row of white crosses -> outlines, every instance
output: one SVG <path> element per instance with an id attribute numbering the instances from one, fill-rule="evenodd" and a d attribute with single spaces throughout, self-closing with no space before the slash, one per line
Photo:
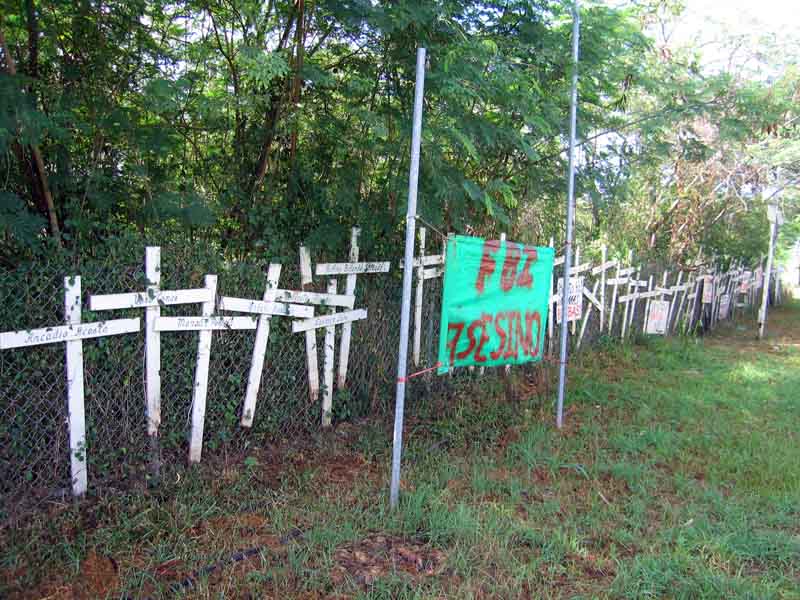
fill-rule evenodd
<path id="1" fill-rule="evenodd" d="M 604 245 L 601 250 L 601 264 L 593 267 L 590 263 L 580 263 L 580 247 L 576 247 L 575 256 L 575 265 L 571 267 L 568 279 L 569 290 L 567 310 L 563 311 L 561 306 L 562 300 L 562 293 L 565 278 L 562 276 L 558 281 L 555 291 L 553 291 L 553 279 L 551 275 L 551 309 L 548 313 L 548 336 L 552 343 L 554 336 L 554 321 L 563 325 L 565 311 L 567 322 L 570 326 L 573 336 L 578 332 L 577 325 L 580 321 L 580 327 L 576 347 L 580 348 L 583 339 L 594 308 L 599 311 L 602 327 L 605 320 L 605 302 L 606 272 L 619 264 L 614 260 L 607 260 L 607 251 Z M 591 290 L 584 285 L 585 273 L 590 273 L 595 276 L 600 276 Z M 564 264 L 564 256 L 554 258 L 554 267 Z M 583 300 L 584 296 L 590 303 L 587 310 L 583 311 Z M 551 237 L 550 246 L 553 247 L 554 241 Z M 599 291 L 600 298 L 596 297 Z"/>
<path id="2" fill-rule="evenodd" d="M 357 274 L 389 272 L 390 263 L 358 263 L 358 229 L 354 227 L 351 240 L 350 262 L 316 264 L 316 274 L 328 276 L 347 275 L 346 294 L 336 294 L 336 279 L 329 280 L 328 293 L 279 289 L 281 264 L 269 264 L 265 291 L 261 300 L 255 300 L 222 296 L 217 301 L 217 276 L 209 274 L 204 277 L 204 287 L 195 289 L 165 290 L 160 289 L 161 261 L 160 247 L 147 247 L 145 254 L 145 272 L 147 283 L 144 291 L 90 296 L 89 307 L 92 311 L 145 309 L 145 398 L 148 435 L 157 439 L 161 418 L 161 332 L 199 331 L 197 359 L 194 377 L 189 462 L 197 464 L 201 459 L 213 331 L 240 330 L 256 330 L 256 335 L 241 420 L 242 427 L 251 427 L 263 371 L 271 318 L 281 316 L 294 318 L 292 332 L 306 332 L 310 397 L 316 402 L 319 392 L 317 365 L 316 329 L 325 328 L 325 391 L 322 421 L 325 426 L 331 423 L 335 325 L 344 325 L 340 353 L 339 387 L 345 387 L 351 336 L 352 322 L 368 317 L 365 309 L 353 309 Z M 87 492 L 88 480 L 84 395 L 82 340 L 141 331 L 141 318 L 133 318 L 81 323 L 81 279 L 75 276 L 65 278 L 65 324 L 44 328 L 0 333 L 0 350 L 62 342 L 66 343 L 67 394 L 72 490 L 76 497 Z M 201 316 L 161 317 L 161 306 L 201 304 Z M 310 255 L 305 247 L 300 248 L 302 283 L 311 284 Z M 330 314 L 314 317 L 314 306 L 329 306 Z M 231 316 L 215 314 L 217 310 L 250 314 L 252 316 Z M 335 314 L 336 307 L 351 309 Z"/>
<path id="3" fill-rule="evenodd" d="M 319 386 L 316 338 L 315 329 L 325 328 L 323 376 L 324 380 L 324 390 L 322 406 L 322 425 L 326 427 L 331 426 L 334 382 L 335 330 L 336 325 L 344 325 L 340 341 L 340 356 L 337 383 L 339 389 L 345 389 L 349 358 L 353 322 L 367 318 L 367 309 L 353 309 L 358 275 L 390 272 L 390 262 L 359 262 L 359 251 L 358 240 L 360 228 L 352 228 L 349 262 L 339 263 L 318 263 L 314 272 L 317 276 L 329 276 L 327 294 L 319 294 L 303 291 L 296 298 L 304 298 L 313 303 L 330 306 L 328 315 L 293 323 L 292 328 L 293 332 L 306 332 L 306 348 L 310 399 L 313 404 L 318 401 L 320 386 Z M 305 291 L 313 282 L 311 258 L 307 248 L 300 247 L 300 260 L 301 284 Z M 346 276 L 344 296 L 337 295 L 337 287 L 336 276 Z M 336 313 L 337 305 L 351 309 L 340 313 Z"/>
<path id="4" fill-rule="evenodd" d="M 412 345 L 412 357 L 414 366 L 420 366 L 421 360 L 422 319 L 423 313 L 424 287 L 425 281 L 443 277 L 446 247 L 446 238 L 443 242 L 441 254 L 426 255 L 426 245 L 427 229 L 422 226 L 419 230 L 419 256 L 413 259 L 412 267 L 415 271 L 416 277 L 414 312 L 414 333 Z M 401 268 L 406 268 L 402 259 L 400 263 Z"/>
<path id="5" fill-rule="evenodd" d="M 592 311 L 596 308 L 600 315 L 600 330 L 612 333 L 619 306 L 621 322 L 620 333 L 622 339 L 629 335 L 634 324 L 639 300 L 645 301 L 643 332 L 664 335 L 678 328 L 681 321 L 688 328 L 687 320 L 692 318 L 694 307 L 690 310 L 688 303 L 696 298 L 696 292 L 692 293 L 693 281 L 683 282 L 684 272 L 679 272 L 674 285 L 668 286 L 669 271 L 663 274 L 661 284 L 657 285 L 652 276 L 647 280 L 641 279 L 641 267 L 632 266 L 632 252 L 628 253 L 627 266 L 619 261 L 607 259 L 607 249 L 604 245 L 601 250 L 601 263 L 593 268 L 590 263 L 580 264 L 580 248 L 576 248 L 576 266 L 570 269 L 570 290 L 567 317 L 572 333 L 576 333 L 578 321 L 580 325 L 576 347 L 580 348 Z M 553 322 L 562 323 L 561 303 L 564 281 L 561 277 L 551 299 L 551 309 L 548 321 L 548 336 L 553 339 Z M 598 278 L 592 289 L 585 287 L 583 274 L 589 272 Z M 606 286 L 612 287 L 610 309 L 606 320 Z M 590 301 L 587 311 L 583 309 L 583 297 Z M 555 266 L 563 264 L 563 257 L 556 257 Z M 607 272 L 615 268 L 614 278 L 607 278 Z"/>

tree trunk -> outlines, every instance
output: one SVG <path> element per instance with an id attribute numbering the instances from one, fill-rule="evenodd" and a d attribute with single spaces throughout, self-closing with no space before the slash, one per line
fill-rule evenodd
<path id="1" fill-rule="evenodd" d="M 41 153 L 36 144 L 31 144 L 30 147 L 34 165 L 34 171 L 37 181 L 31 180 L 31 194 L 33 198 L 37 198 L 37 182 L 45 203 L 51 234 L 60 242 L 60 229 L 52 195 L 49 185 L 48 179 Z M 0 17 L 0 46 L 5 56 L 7 75 L 16 76 L 16 67 L 14 59 L 6 42 L 4 32 L 2 28 L 3 24 L 2 17 Z M 28 22 L 29 36 L 38 36 L 35 20 L 35 11 L 31 1 L 29 15 L 33 14 L 34 23 Z M 31 64 L 29 68 L 34 72 L 38 69 L 38 65 Z M 29 47 L 38 47 L 38 43 L 29 41 Z M 22 163 L 21 167 L 25 172 L 25 167 Z M 31 60 L 35 59 L 32 55 Z"/>

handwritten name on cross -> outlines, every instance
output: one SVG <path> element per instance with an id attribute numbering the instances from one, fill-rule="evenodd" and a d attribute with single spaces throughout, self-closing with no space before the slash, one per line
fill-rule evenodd
<path id="1" fill-rule="evenodd" d="M 204 280 L 210 299 L 202 304 L 202 316 L 159 317 L 155 320 L 154 329 L 159 332 L 170 331 L 199 331 L 198 351 L 192 398 L 192 422 L 189 453 L 189 463 L 199 463 L 201 459 L 208 385 L 208 380 L 212 335 L 214 330 L 247 330 L 256 329 L 256 319 L 252 317 L 227 317 L 214 315 L 217 280 L 217 275 L 206 275 Z"/>
<path id="2" fill-rule="evenodd" d="M 325 386 L 322 407 L 322 425 L 326 427 L 331 425 L 333 388 L 334 360 L 335 326 L 349 324 L 355 321 L 367 319 L 367 309 L 359 309 L 336 313 L 334 305 L 330 305 L 330 314 L 292 322 L 292 333 L 306 332 L 307 337 L 309 333 L 316 339 L 315 329 L 325 328 L 324 357 L 323 373 Z M 335 296 L 337 287 L 336 280 L 330 279 L 328 286 L 328 296 Z M 316 341 L 314 341 L 314 361 L 316 365 Z"/>
<path id="3" fill-rule="evenodd" d="M 0 333 L 0 350 L 62 342 L 66 342 L 66 366 L 70 456 L 72 491 L 75 496 L 82 496 L 87 490 L 88 484 L 84 391 L 84 375 L 82 345 L 82 340 L 107 336 L 138 332 L 141 327 L 140 318 L 135 318 L 87 323 L 81 323 L 81 278 L 77 276 L 65 278 L 65 317 L 66 325 L 23 331 L 16 331 Z"/>
<path id="4" fill-rule="evenodd" d="M 345 291 L 345 295 L 354 296 L 356 288 L 357 274 L 385 273 L 390 270 L 390 262 L 358 262 L 359 255 L 358 238 L 360 234 L 360 228 L 354 227 L 351 232 L 350 262 L 344 263 L 317 263 L 315 270 L 316 276 L 326 276 L 347 275 Z M 352 331 L 352 322 L 345 322 L 343 328 L 340 343 L 340 354 L 337 382 L 338 388 L 344 388 L 346 384 L 346 378 L 348 366 Z"/>
<path id="5" fill-rule="evenodd" d="M 282 266 L 278 264 L 270 264 L 268 268 L 266 287 L 261 301 L 230 297 L 220 297 L 218 301 L 218 309 L 224 311 L 258 314 L 258 322 L 241 421 L 241 425 L 248 428 L 252 426 L 263 369 L 270 328 L 270 321 L 272 316 L 284 316 L 308 318 L 314 316 L 314 307 L 308 306 L 276 302 L 275 298 L 278 287 Z"/>
<path id="6" fill-rule="evenodd" d="M 161 306 L 213 302 L 213 295 L 208 288 L 187 289 L 168 291 L 160 290 L 161 272 L 161 247 L 147 247 L 145 253 L 145 274 L 147 281 L 146 291 L 139 292 L 90 296 L 89 306 L 92 311 L 144 308 L 145 312 L 145 372 L 146 402 L 148 435 L 154 438 L 158 434 L 161 418 L 160 333 L 155 327 L 155 322 L 160 316 Z"/>

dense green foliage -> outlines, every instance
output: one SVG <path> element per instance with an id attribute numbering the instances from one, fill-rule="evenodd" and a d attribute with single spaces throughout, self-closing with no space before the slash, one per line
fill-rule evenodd
<path id="1" fill-rule="evenodd" d="M 570 4 L 551 0 L 223 0 L 164 2 L 160 0 L 2 1 L 0 59 L 0 258 L 11 266 L 60 244 L 83 252 L 114 238 L 202 240 L 233 257 L 255 252 L 275 257 L 293 255 L 299 242 L 337 250 L 353 223 L 364 227 L 364 245 L 387 248 L 399 238 L 406 193 L 415 47 L 428 47 L 420 211 L 426 220 L 446 231 L 492 233 L 504 230 L 533 242 L 562 237 L 571 31 Z M 763 252 L 766 236 L 758 193 L 776 166 L 796 175 L 798 134 L 791 104 L 797 99 L 798 73 L 790 68 L 768 82 L 700 72 L 692 52 L 669 53 L 644 34 L 674 3 L 660 0 L 615 10 L 598 3 L 584 5 L 582 13 L 580 109 L 579 234 L 586 242 L 608 240 L 620 252 L 630 247 L 688 262 L 700 251 L 752 258 Z"/>

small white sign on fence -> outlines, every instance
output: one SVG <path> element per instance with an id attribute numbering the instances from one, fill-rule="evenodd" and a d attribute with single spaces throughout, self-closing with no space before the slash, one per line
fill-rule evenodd
<path id="1" fill-rule="evenodd" d="M 702 303 L 705 304 L 709 304 L 713 303 L 714 293 L 714 277 L 711 275 L 705 275 L 703 278 Z"/>
<path id="2" fill-rule="evenodd" d="M 62 342 L 66 342 L 66 364 L 70 462 L 73 495 L 80 496 L 87 492 L 88 484 L 84 392 L 84 372 L 82 340 L 107 336 L 138 332 L 141 328 L 140 318 L 123 319 L 81 324 L 81 279 L 77 276 L 65 278 L 65 319 L 67 325 L 47 328 L 7 332 L 0 333 L 0 350 Z"/>
<path id="3" fill-rule="evenodd" d="M 752 272 L 746 269 L 741 276 L 740 286 L 739 289 L 739 293 L 744 294 L 749 293 L 750 289 L 752 276 Z"/>
<path id="4" fill-rule="evenodd" d="M 651 300 L 649 307 L 649 311 L 647 317 L 647 321 L 646 334 L 666 335 L 667 323 L 670 311 L 670 302 L 666 300 Z"/>
<path id="5" fill-rule="evenodd" d="M 720 298 L 719 315 L 719 319 L 727 319 L 729 315 L 730 305 L 730 294 L 723 294 Z"/>
<path id="6" fill-rule="evenodd" d="M 583 310 L 583 303 L 584 279 L 581 275 L 580 277 L 571 277 L 569 281 L 568 301 L 567 312 L 567 322 L 578 321 L 582 318 Z M 563 319 L 562 312 L 563 284 L 563 278 L 559 278 L 557 286 L 556 299 L 557 306 L 556 310 L 557 314 L 557 321 L 560 325 Z"/>

